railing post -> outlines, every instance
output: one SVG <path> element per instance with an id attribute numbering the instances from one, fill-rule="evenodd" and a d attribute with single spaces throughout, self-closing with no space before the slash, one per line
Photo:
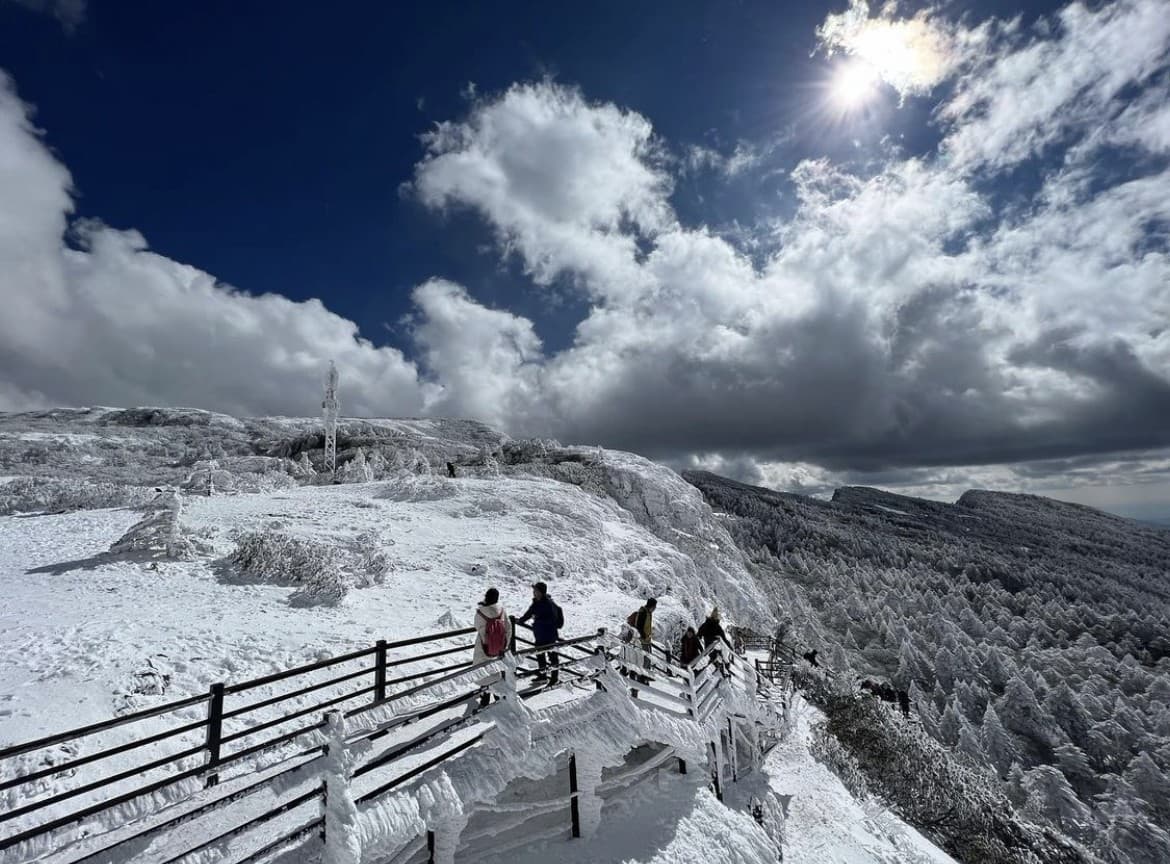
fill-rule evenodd
<path id="1" fill-rule="evenodd" d="M 569 762 L 570 801 L 571 819 L 571 837 L 577 838 L 581 837 L 579 803 L 578 798 L 578 783 L 576 759 L 576 754 L 571 752 Z"/>
<path id="2" fill-rule="evenodd" d="M 207 768 L 215 768 L 220 760 L 220 749 L 222 734 L 224 687 L 222 681 L 211 685 L 209 693 L 206 747 L 208 754 Z M 212 773 L 205 778 L 205 788 L 209 788 L 218 784 L 218 773 Z"/>
<path id="3" fill-rule="evenodd" d="M 374 698 L 375 704 L 386 699 L 386 678 L 387 644 L 385 639 L 377 640 L 376 648 L 375 685 Z"/>
<path id="4" fill-rule="evenodd" d="M 435 832 L 432 830 L 428 830 L 426 837 L 427 849 L 428 853 L 427 864 L 434 864 L 435 840 Z"/>
<path id="5" fill-rule="evenodd" d="M 510 629 L 510 634 L 508 650 L 514 655 L 516 654 L 516 638 L 517 620 L 514 615 L 509 615 Z"/>
<path id="6" fill-rule="evenodd" d="M 737 772 L 737 757 L 738 759 L 737 747 L 734 735 L 733 719 L 729 716 L 727 720 L 728 732 L 728 743 L 729 763 L 731 770 L 733 783 L 738 783 Z"/>
<path id="7" fill-rule="evenodd" d="M 718 754 L 718 749 L 715 743 L 711 741 L 710 745 L 713 770 L 712 774 L 714 789 L 717 799 L 722 803 L 723 797 L 721 788 L 720 769 Z"/>
<path id="8" fill-rule="evenodd" d="M 343 712 L 332 709 L 324 714 L 328 737 L 324 750 L 325 757 L 321 772 L 323 817 L 321 835 L 323 843 L 322 864 L 359 864 L 361 857 L 360 842 L 358 838 L 358 813 L 352 790 L 352 773 L 355 762 L 354 754 L 348 751 L 346 740 L 346 726 Z"/>

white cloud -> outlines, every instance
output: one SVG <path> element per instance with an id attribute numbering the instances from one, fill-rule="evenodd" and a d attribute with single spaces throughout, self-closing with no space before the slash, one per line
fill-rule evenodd
<path id="1" fill-rule="evenodd" d="M 413 297 L 422 316 L 414 331 L 428 368 L 441 383 L 427 399 L 427 411 L 442 415 L 461 415 L 478 419 L 501 428 L 525 428 L 530 409 L 540 401 L 541 344 L 530 321 L 505 311 L 489 309 L 473 301 L 463 288 L 447 281 L 433 279 L 416 288 Z"/>
<path id="2" fill-rule="evenodd" d="M 414 187 L 422 201 L 435 208 L 463 205 L 477 209 L 496 229 L 502 249 L 519 254 L 536 283 L 546 284 L 568 270 L 584 277 L 592 289 L 628 293 L 640 290 L 636 240 L 669 228 L 675 217 L 665 201 L 672 185 L 669 176 L 657 164 L 658 156 L 648 120 L 635 113 L 623 111 L 611 104 L 589 105 L 578 90 L 549 83 L 514 86 L 498 99 L 477 102 L 465 122 L 441 124 L 424 138 L 428 154 L 417 166 Z"/>
<path id="3" fill-rule="evenodd" d="M 278 295 L 252 296 L 229 288 L 202 271 L 149 252 L 141 235 L 92 223 L 75 226 L 78 243 L 71 249 L 63 241 L 71 205 L 69 173 L 52 157 L 29 122 L 27 109 L 16 97 L 8 78 L 0 79 L 0 233 L 0 294 L 6 300 L 0 326 L 0 397 L 9 409 L 55 404 L 189 405 L 240 413 L 316 413 L 319 409 L 318 382 L 327 360 L 334 357 L 345 372 L 345 410 L 361 414 L 411 414 L 422 410 L 423 397 L 416 370 L 396 349 L 375 347 L 358 336 L 356 325 L 328 311 L 318 300 L 298 304 Z"/>
<path id="4" fill-rule="evenodd" d="M 1059 144 L 1070 133 L 1107 124 L 1120 109 L 1116 101 L 1125 88 L 1145 83 L 1160 68 L 1165 68 L 1170 51 L 1170 18 L 1164 0 L 1119 0 L 1091 10 L 1076 2 L 1064 8 L 1057 18 L 1058 33 L 1043 30 L 1022 48 L 1004 38 L 959 80 L 955 93 L 939 110 L 940 117 L 952 126 L 942 149 L 953 167 L 961 169 L 1009 167 Z"/>

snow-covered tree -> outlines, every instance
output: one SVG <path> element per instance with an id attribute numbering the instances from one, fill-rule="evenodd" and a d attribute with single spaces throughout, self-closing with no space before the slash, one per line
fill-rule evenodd
<path id="1" fill-rule="evenodd" d="M 1045 707 L 1048 713 L 1074 744 L 1083 748 L 1088 740 L 1088 735 L 1092 725 L 1092 721 L 1077 696 L 1066 682 L 1062 682 L 1050 692 L 1045 702 Z"/>
<path id="2" fill-rule="evenodd" d="M 1107 864 L 1166 864 L 1170 859 L 1170 834 L 1153 823 L 1143 814 L 1132 812 L 1121 812 L 1109 817 L 1104 831 L 1098 835 L 1093 851 Z"/>
<path id="3" fill-rule="evenodd" d="M 1023 779 L 1023 789 L 1025 793 L 1024 812 L 1033 818 L 1046 821 L 1073 837 L 1086 837 L 1091 825 L 1091 815 L 1089 807 L 1082 802 L 1061 772 L 1052 766 L 1042 765 L 1027 772 Z"/>
<path id="4" fill-rule="evenodd" d="M 1082 799 L 1088 800 L 1096 790 L 1097 786 L 1096 775 L 1086 754 L 1074 744 L 1066 743 L 1055 747 L 1054 754 L 1056 764 Z"/>
<path id="5" fill-rule="evenodd" d="M 957 698 L 952 697 L 948 702 L 939 722 L 939 728 L 940 740 L 948 746 L 954 747 L 958 742 L 961 725 L 962 714 L 958 706 Z"/>
<path id="6" fill-rule="evenodd" d="M 980 729 L 980 735 L 982 748 L 992 766 L 1000 777 L 1005 777 L 1012 766 L 1019 757 L 1018 749 L 1010 734 L 1003 726 L 992 704 L 988 702 Z"/>
<path id="7" fill-rule="evenodd" d="M 1039 705 L 1032 689 L 1021 677 L 1015 677 L 1008 682 L 1003 696 L 996 707 L 1001 720 L 1006 728 L 1041 747 L 1049 746 L 1052 740 L 1051 725 Z"/>
<path id="8" fill-rule="evenodd" d="M 1150 807 L 1152 811 L 1159 819 L 1170 821 L 1170 780 L 1155 761 L 1150 756 L 1148 752 L 1143 751 L 1131 761 L 1124 773 L 1124 778 Z"/>

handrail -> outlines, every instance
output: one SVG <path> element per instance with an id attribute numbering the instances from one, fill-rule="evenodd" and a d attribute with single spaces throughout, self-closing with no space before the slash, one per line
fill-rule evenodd
<path id="1" fill-rule="evenodd" d="M 11 778 L 0 783 L 0 791 L 40 779 L 134 749 L 152 744 L 171 737 L 198 729 L 207 725 L 207 720 L 200 720 L 140 739 L 50 766 L 43 769 Z M 9 814 L 0 814 L 0 821 L 7 819 Z"/>
<path id="2" fill-rule="evenodd" d="M 371 741 L 397 728 L 462 703 L 471 703 L 508 676 L 497 668 L 501 658 L 443 666 L 388 680 L 384 670 L 470 650 L 466 644 L 388 660 L 387 650 L 469 635 L 475 628 L 463 628 L 374 646 L 229 686 L 216 685 L 210 692 L 2 750 L 1 758 L 199 704 L 210 701 L 209 717 L 2 782 L 2 790 L 207 727 L 217 740 L 207 765 L 182 770 L 0 840 L 0 851 L 187 780 L 200 778 L 212 784 L 226 767 L 252 755 L 279 747 L 327 727 L 323 720 L 220 756 L 217 748 L 342 703 L 374 694 L 371 702 L 338 713 L 350 719 L 428 691 L 443 695 L 443 685 L 463 678 L 470 685 L 452 697 L 442 695 L 440 701 L 359 731 L 346 742 Z M 319 762 L 326 745 L 318 742 L 258 771 L 266 776 L 201 803 L 197 793 L 156 807 L 129 820 L 152 822 L 78 859 L 85 861 L 212 812 Z M 642 701 L 660 711 L 680 717 L 679 705 L 688 717 L 700 719 L 714 701 L 718 685 L 708 687 L 713 655 L 729 642 L 725 639 L 712 642 L 689 668 L 658 643 L 647 654 L 652 664 Z M 509 652 L 512 657 L 521 658 L 554 652 L 576 651 L 583 656 L 561 655 L 562 662 L 547 669 L 561 678 L 561 686 L 592 681 L 604 688 L 604 670 L 584 668 L 596 656 L 614 663 L 617 640 L 603 629 L 594 633 Z M 30 803 L 0 816 L 0 821 L 26 814 L 203 753 L 210 745 L 201 744 Z M 376 664 L 224 711 L 218 693 L 233 694 L 367 657 L 376 657 Z M 310 706 L 269 718 L 226 735 L 219 732 L 221 723 L 374 673 L 375 685 L 356 688 Z M 474 709 L 380 753 L 355 773 L 355 777 L 388 764 L 427 741 L 450 732 L 480 712 Z M 175 861 L 224 840 L 319 796 L 318 788 L 184 851 Z M 482 740 L 483 732 L 362 796 L 359 803 L 381 795 Z M 746 676 L 741 660 L 729 651 L 724 675 Z M 524 700 L 550 689 L 548 681 L 516 690 Z M 286 843 L 313 829 L 320 819 L 282 836 L 276 843 Z M 396 693 L 385 693 L 386 684 L 420 682 Z M 516 672 L 516 679 L 530 679 L 538 671 L 527 667 Z M 173 806 L 183 810 L 168 818 L 153 819 Z M 297 762 L 270 774 L 273 768 L 293 761 Z M 700 669 L 693 668 L 703 659 L 707 664 Z"/>
<path id="3" fill-rule="evenodd" d="M 0 760 L 9 758 L 96 732 L 104 731 L 122 725 L 199 704 L 208 700 L 208 693 L 194 696 L 146 709 L 109 720 L 102 721 L 51 735 L 25 743 L 0 749 Z"/>

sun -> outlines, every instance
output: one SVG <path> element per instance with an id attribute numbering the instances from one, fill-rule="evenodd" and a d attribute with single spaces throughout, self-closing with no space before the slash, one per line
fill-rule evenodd
<path id="1" fill-rule="evenodd" d="M 846 112 L 856 110 L 871 100 L 877 93 L 880 80 L 880 72 L 875 66 L 863 60 L 854 58 L 842 62 L 834 73 L 830 86 L 831 99 L 840 111 Z"/>

